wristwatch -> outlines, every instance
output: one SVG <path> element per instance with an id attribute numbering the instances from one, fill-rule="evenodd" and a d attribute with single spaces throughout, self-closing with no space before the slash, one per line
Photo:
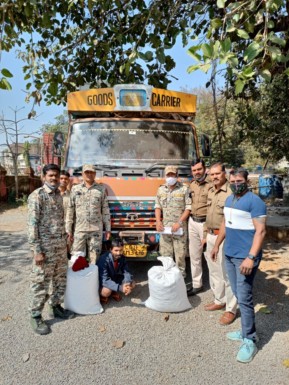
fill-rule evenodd
<path id="1" fill-rule="evenodd" d="M 179 220 L 178 223 L 181 227 L 183 223 L 183 221 Z"/>
<path id="2" fill-rule="evenodd" d="M 249 254 L 248 257 L 249 259 L 254 260 L 255 260 L 256 256 L 255 256 L 251 254 Z"/>

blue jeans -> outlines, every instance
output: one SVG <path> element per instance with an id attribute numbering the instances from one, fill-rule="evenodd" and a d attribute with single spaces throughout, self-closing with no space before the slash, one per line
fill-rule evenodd
<path id="1" fill-rule="evenodd" d="M 254 262 L 254 266 L 252 271 L 250 275 L 244 275 L 240 273 L 240 266 L 245 259 L 239 258 L 235 258 L 226 256 L 225 264 L 231 287 L 233 292 L 237 299 L 239 306 L 241 315 L 242 337 L 255 341 L 256 339 L 255 316 L 252 291 L 254 278 L 256 274 L 261 259 L 257 258 Z"/>

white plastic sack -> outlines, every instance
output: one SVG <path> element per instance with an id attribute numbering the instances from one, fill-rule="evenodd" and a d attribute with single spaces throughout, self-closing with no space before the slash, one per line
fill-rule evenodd
<path id="1" fill-rule="evenodd" d="M 65 294 L 64 299 L 64 307 L 78 314 L 86 315 L 87 314 L 98 314 L 103 312 L 103 309 L 100 303 L 99 296 L 99 282 L 98 267 L 95 265 L 90 265 L 89 267 L 79 271 L 75 272 L 70 268 L 68 268 L 67 275 L 67 282 Z"/>
<path id="2" fill-rule="evenodd" d="M 153 310 L 161 312 L 180 312 L 191 308 L 191 304 L 188 300 L 185 282 L 181 273 L 172 258 L 168 257 L 158 257 L 157 259 L 162 262 L 163 266 L 153 266 L 148 272 L 148 283 L 150 296 L 145 302 L 145 306 Z"/>

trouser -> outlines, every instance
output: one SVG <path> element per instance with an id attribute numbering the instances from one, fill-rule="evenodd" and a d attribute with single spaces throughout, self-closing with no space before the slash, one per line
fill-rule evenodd
<path id="1" fill-rule="evenodd" d="M 45 303 L 48 297 L 48 302 L 52 307 L 62 303 L 66 286 L 67 258 L 67 249 L 66 240 L 64 237 L 63 240 L 52 240 L 50 244 L 42 245 L 45 257 L 44 266 L 36 266 L 33 252 L 33 256 L 32 268 L 30 276 L 29 307 L 29 311 L 32 317 L 40 316 L 44 307 Z"/>
<path id="2" fill-rule="evenodd" d="M 190 216 L 189 221 L 189 225 L 188 229 L 189 233 L 189 244 L 190 262 L 191 266 L 192 284 L 193 288 L 199 288 L 203 286 L 202 279 L 202 258 L 203 248 L 202 244 L 203 236 L 203 223 L 195 222 Z"/>
<path id="3" fill-rule="evenodd" d="M 225 257 L 223 251 L 223 242 L 220 246 L 216 261 L 211 260 L 211 252 L 215 244 L 216 238 L 217 240 L 217 235 L 207 233 L 207 249 L 205 253 L 204 253 L 206 258 L 209 270 L 209 278 L 211 290 L 213 291 L 214 297 L 214 302 L 217 304 L 222 304 L 226 303 L 226 310 L 235 314 L 237 307 L 237 300 L 232 291 L 225 267 Z"/>
<path id="4" fill-rule="evenodd" d="M 184 278 L 186 277 L 186 264 L 185 260 L 187 252 L 187 233 L 185 230 L 182 236 L 173 235 L 161 234 L 160 239 L 160 253 L 162 256 L 174 258 L 177 266 L 181 272 Z"/>
<path id="5" fill-rule="evenodd" d="M 101 253 L 102 245 L 102 230 L 97 232 L 74 232 L 74 239 L 72 249 L 72 255 L 77 252 L 83 252 L 87 253 L 87 258 L 91 264 L 96 264 L 97 260 L 98 260 Z"/>
<path id="6" fill-rule="evenodd" d="M 241 317 L 242 332 L 243 338 L 250 339 L 256 341 L 255 315 L 253 301 L 253 296 L 252 292 L 253 286 L 253 282 L 260 263 L 260 258 L 255 260 L 253 269 L 250 275 L 244 275 L 240 273 L 240 266 L 244 259 L 239 258 L 235 258 L 226 256 L 225 259 L 226 267 L 232 290 L 236 297 L 240 309 Z"/>

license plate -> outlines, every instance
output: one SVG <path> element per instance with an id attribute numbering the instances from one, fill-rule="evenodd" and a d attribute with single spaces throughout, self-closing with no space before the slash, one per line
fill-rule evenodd
<path id="1" fill-rule="evenodd" d="M 147 253 L 147 245 L 124 245 L 123 252 L 124 255 L 129 258 L 139 258 L 146 257 Z"/>

